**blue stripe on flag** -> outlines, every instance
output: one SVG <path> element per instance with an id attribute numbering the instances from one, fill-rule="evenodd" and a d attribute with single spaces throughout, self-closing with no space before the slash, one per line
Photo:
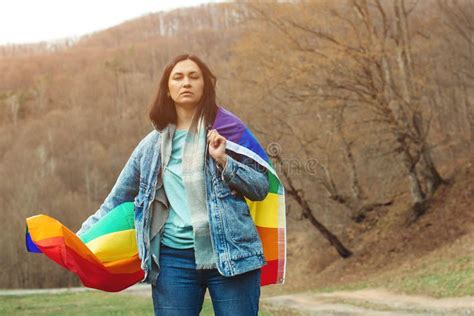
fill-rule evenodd
<path id="1" fill-rule="evenodd" d="M 29 233 L 27 231 L 25 240 L 26 244 L 26 247 L 28 251 L 28 252 L 37 253 L 42 253 L 42 252 L 33 242 Z"/>

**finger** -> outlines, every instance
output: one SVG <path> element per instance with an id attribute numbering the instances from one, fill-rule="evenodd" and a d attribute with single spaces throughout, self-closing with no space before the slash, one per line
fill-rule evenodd
<path id="1" fill-rule="evenodd" d="M 216 131 L 212 130 L 210 131 L 209 131 L 208 135 L 208 139 L 212 139 L 214 137 L 215 133 L 215 132 Z"/>
<path id="2" fill-rule="evenodd" d="M 215 139 L 215 141 L 217 145 L 216 147 L 218 147 L 222 145 L 223 144 L 225 145 L 226 140 L 223 136 L 219 135 L 217 135 Z"/>
<path id="3" fill-rule="evenodd" d="M 226 139 L 222 136 L 217 134 L 216 136 L 215 134 L 215 141 L 219 143 L 219 144 Z"/>
<path id="4" fill-rule="evenodd" d="M 213 139 L 214 147 L 216 147 L 216 149 L 219 145 L 220 141 L 219 142 L 219 137 L 218 135 L 214 135 Z"/>
<path id="5" fill-rule="evenodd" d="M 213 133 L 218 132 L 214 129 L 208 131 L 208 135 L 212 134 Z"/>
<path id="6" fill-rule="evenodd" d="M 213 133 L 210 137 L 210 143 L 212 147 L 216 147 L 216 143 L 215 140 L 216 138 L 214 134 Z"/>
<path id="7" fill-rule="evenodd" d="M 213 132 L 211 131 L 210 130 L 207 136 L 208 143 L 209 141 L 210 143 L 213 137 Z"/>

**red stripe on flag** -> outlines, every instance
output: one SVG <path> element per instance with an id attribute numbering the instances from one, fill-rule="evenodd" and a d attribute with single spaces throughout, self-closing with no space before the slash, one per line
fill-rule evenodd
<path id="1" fill-rule="evenodd" d="M 74 250 L 65 244 L 64 238 L 60 237 L 49 238 L 36 243 L 39 249 L 48 257 L 70 271 L 76 274 L 81 280 L 84 286 L 111 292 L 118 292 L 138 282 L 143 279 L 144 273 L 142 270 L 136 271 L 136 262 L 130 261 L 123 261 L 127 264 L 130 264 L 130 270 L 136 272 L 126 273 L 113 273 L 98 261 L 92 262 L 83 257 Z"/>

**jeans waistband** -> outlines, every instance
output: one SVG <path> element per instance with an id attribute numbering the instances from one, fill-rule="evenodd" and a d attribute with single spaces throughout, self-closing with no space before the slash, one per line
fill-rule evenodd
<path id="1" fill-rule="evenodd" d="M 194 256 L 195 252 L 194 251 L 194 247 L 190 248 L 180 249 L 167 246 L 163 244 L 160 244 L 160 256 L 164 255 L 168 255 L 176 257 L 189 258 L 193 258 L 194 261 Z"/>

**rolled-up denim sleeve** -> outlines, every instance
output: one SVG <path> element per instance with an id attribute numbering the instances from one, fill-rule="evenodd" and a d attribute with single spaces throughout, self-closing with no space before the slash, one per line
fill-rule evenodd
<path id="1" fill-rule="evenodd" d="M 267 196 L 269 189 L 269 184 L 266 169 L 250 158 L 246 156 L 233 153 L 228 153 L 226 163 L 224 167 L 219 169 L 221 172 L 221 177 L 224 183 L 225 183 L 230 187 L 236 190 L 252 201 L 261 201 Z"/>
<path id="2" fill-rule="evenodd" d="M 84 221 L 80 229 L 76 234 L 79 236 L 84 233 L 94 224 L 111 210 L 117 206 L 125 202 L 133 201 L 136 195 L 138 194 L 140 177 L 139 158 L 138 146 L 133 152 L 119 175 L 112 189 L 98 210 Z"/>

